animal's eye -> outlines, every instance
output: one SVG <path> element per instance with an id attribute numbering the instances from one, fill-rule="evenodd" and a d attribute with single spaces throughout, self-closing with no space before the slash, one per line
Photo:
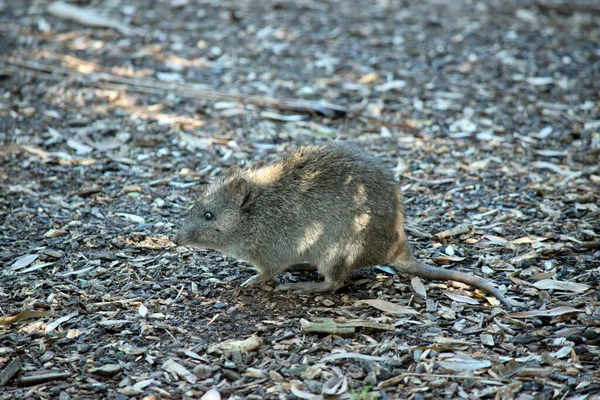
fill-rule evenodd
<path id="1" fill-rule="evenodd" d="M 210 212 L 205 212 L 204 215 L 204 219 L 206 220 L 210 220 L 214 219 L 214 215 Z"/>

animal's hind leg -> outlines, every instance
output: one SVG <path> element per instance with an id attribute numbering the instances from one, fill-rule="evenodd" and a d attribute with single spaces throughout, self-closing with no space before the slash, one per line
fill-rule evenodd
<path id="1" fill-rule="evenodd" d="M 275 290 L 280 291 L 293 291 L 309 293 L 312 292 L 322 292 L 335 291 L 344 285 L 344 281 L 334 281 L 326 279 L 321 282 L 306 282 L 296 283 L 282 284 L 277 286 Z"/>

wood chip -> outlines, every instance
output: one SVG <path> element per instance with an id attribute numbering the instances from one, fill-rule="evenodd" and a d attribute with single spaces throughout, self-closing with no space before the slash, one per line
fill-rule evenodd
<path id="1" fill-rule="evenodd" d="M 23 367 L 19 357 L 14 357 L 8 364 L 0 373 L 0 388 L 6 385 L 21 369 Z"/>
<path id="2" fill-rule="evenodd" d="M 33 375 L 22 376 L 18 381 L 23 385 L 35 385 L 47 382 L 66 379 L 72 376 L 71 372 L 48 371 L 48 372 L 37 373 Z"/>
<path id="3" fill-rule="evenodd" d="M 464 223 L 456 226 L 452 228 L 435 234 L 434 237 L 436 240 L 440 240 L 451 237 L 459 235 L 470 232 L 472 228 L 472 224 L 468 223 Z"/>

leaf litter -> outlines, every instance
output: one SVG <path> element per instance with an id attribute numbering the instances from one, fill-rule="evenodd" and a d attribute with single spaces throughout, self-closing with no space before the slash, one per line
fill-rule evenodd
<path id="1" fill-rule="evenodd" d="M 235 399 L 300 398 L 592 398 L 600 392 L 600 307 L 599 110 L 596 48 L 600 38 L 600 18 L 591 2 L 526 2 L 518 6 L 498 0 L 478 3 L 474 14 L 470 2 L 364 3 L 279 2 L 258 7 L 248 1 L 200 3 L 181 0 L 148 4 L 119 1 L 86 3 L 0 2 L 0 44 L 9 51 L 0 57 L 0 223 L 4 231 L 0 239 L 0 399 L 36 396 L 47 398 L 110 397 Z M 387 265 L 362 271 L 341 291 L 309 296 L 238 287 L 255 272 L 249 264 L 204 249 L 176 248 L 169 240 L 199 192 L 230 167 L 274 160 L 290 148 L 338 138 L 353 140 L 396 173 L 405 196 L 409 238 L 419 258 L 489 279 L 516 304 L 512 311 L 495 306 L 467 285 L 398 276 Z M 316 279 L 312 272 L 293 272 L 293 279 Z"/>

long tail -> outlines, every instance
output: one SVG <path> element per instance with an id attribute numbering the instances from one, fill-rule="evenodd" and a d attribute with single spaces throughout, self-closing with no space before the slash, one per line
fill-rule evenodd
<path id="1" fill-rule="evenodd" d="M 412 276 L 416 276 L 433 280 L 451 280 L 467 284 L 478 289 L 485 291 L 493 295 L 509 308 L 512 308 L 512 305 L 500 291 L 484 280 L 462 272 L 449 270 L 430 266 L 419 261 L 412 256 L 411 259 L 394 264 L 398 272 Z"/>

